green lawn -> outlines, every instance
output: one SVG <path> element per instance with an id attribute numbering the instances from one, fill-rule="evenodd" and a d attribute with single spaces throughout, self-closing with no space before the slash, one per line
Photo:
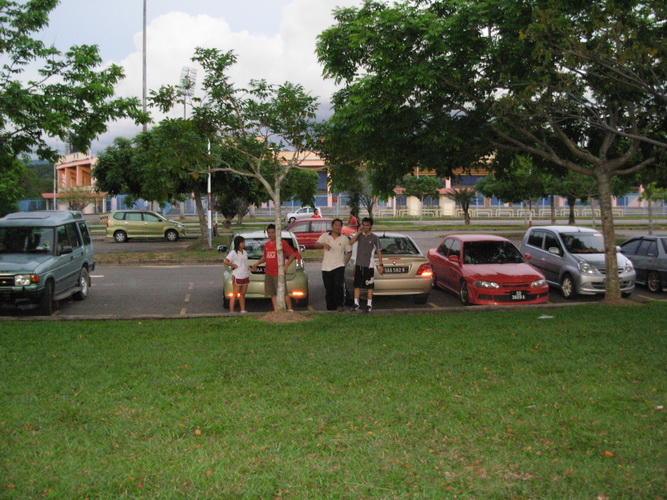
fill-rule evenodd
<path id="1" fill-rule="evenodd" d="M 524 498 L 660 498 L 667 492 L 667 390 L 667 302 L 626 307 L 594 305 L 552 309 L 393 316 L 321 315 L 303 323 L 271 324 L 252 317 L 190 320 L 107 322 L 0 322 L 0 498 L 208 497 L 375 498 L 415 497 Z"/>

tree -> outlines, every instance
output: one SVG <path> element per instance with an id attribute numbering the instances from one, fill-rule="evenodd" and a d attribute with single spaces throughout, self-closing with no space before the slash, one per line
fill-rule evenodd
<path id="1" fill-rule="evenodd" d="M 471 222 L 469 213 L 470 205 L 476 198 L 476 190 L 473 188 L 458 187 L 444 193 L 446 197 L 454 201 L 460 205 L 463 212 L 465 225 L 470 225 Z"/>
<path id="2" fill-rule="evenodd" d="M 205 95 L 193 109 L 192 120 L 212 130 L 211 142 L 219 146 L 236 152 L 244 158 L 243 164 L 228 164 L 211 168 L 211 172 L 227 172 L 256 179 L 265 189 L 276 208 L 275 215 L 276 231 L 279 239 L 282 227 L 280 208 L 288 178 L 293 171 L 306 170 L 301 164 L 318 139 L 314 133 L 313 122 L 317 107 L 316 98 L 307 94 L 302 87 L 288 82 L 277 86 L 262 80 L 252 80 L 246 89 L 236 88 L 228 75 L 229 68 L 237 61 L 233 52 L 223 52 L 217 49 L 197 48 L 192 60 L 201 65 L 205 73 L 202 88 Z M 153 100 L 165 110 L 171 108 L 178 97 L 178 88 L 165 86 L 153 94 Z M 281 245 L 277 245 L 279 275 L 277 296 L 279 308 L 285 310 L 283 277 L 285 272 Z"/>
<path id="3" fill-rule="evenodd" d="M 369 217 L 373 218 L 374 208 L 380 200 L 386 201 L 390 195 L 394 194 L 393 190 L 384 190 L 380 187 L 382 183 L 376 182 L 374 176 L 378 171 L 365 167 L 358 167 L 352 164 L 329 165 L 329 170 L 331 187 L 334 191 L 347 193 L 349 198 L 348 204 L 351 211 L 358 215 L 360 207 L 363 205 L 367 212 Z"/>
<path id="4" fill-rule="evenodd" d="M 59 0 L 4 1 L 0 3 L 0 53 L 3 62 L 0 68 L 0 170 L 7 170 L 16 166 L 12 160 L 30 153 L 49 161 L 55 161 L 59 156 L 57 150 L 48 144 L 49 138 L 57 138 L 70 143 L 81 150 L 86 150 L 93 139 L 107 130 L 107 121 L 128 117 L 142 123 L 147 121 L 149 117 L 140 111 L 140 104 L 137 98 L 113 98 L 114 86 L 124 77 L 122 67 L 110 65 L 100 70 L 95 69 L 103 63 L 95 46 L 75 46 L 63 54 L 53 46 L 49 47 L 31 37 L 48 24 L 48 16 Z M 24 76 L 26 69 L 34 68 L 41 63 L 33 80 Z"/>
<path id="5" fill-rule="evenodd" d="M 423 217 L 423 203 L 425 198 L 430 197 L 439 196 L 440 182 L 438 178 L 433 176 L 423 176 L 419 177 L 412 175 L 408 175 L 403 178 L 401 185 L 404 189 L 405 196 L 413 196 L 419 199 L 420 203 L 420 221 Z"/>
<path id="6" fill-rule="evenodd" d="M 558 2 L 554 0 L 496 2 L 492 0 L 421 1 L 397 3 L 390 7 L 381 2 L 365 2 L 361 8 L 338 9 L 335 13 L 337 24 L 320 35 L 317 52 L 326 74 L 345 86 L 334 96 L 334 121 L 361 135 L 359 141 L 368 140 L 366 152 L 355 144 L 351 151 L 377 156 L 386 155 L 392 169 L 411 168 L 426 161 L 439 166 L 465 154 L 481 157 L 500 147 L 542 158 L 560 168 L 593 177 L 597 184 L 605 243 L 607 299 L 620 298 L 610 187 L 612 176 L 630 175 L 655 162 L 656 148 L 666 148 L 667 102 L 664 83 L 667 79 L 664 2 L 657 0 L 604 0 L 600 2 Z"/>
<path id="7" fill-rule="evenodd" d="M 67 202 L 69 209 L 83 212 L 86 206 L 95 201 L 95 197 L 87 187 L 72 187 L 64 189 L 59 192 L 59 196 L 60 200 Z"/>

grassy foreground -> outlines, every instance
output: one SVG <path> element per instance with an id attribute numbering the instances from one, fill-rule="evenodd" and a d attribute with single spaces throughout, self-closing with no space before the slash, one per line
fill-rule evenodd
<path id="1" fill-rule="evenodd" d="M 667 363 L 667 304 L 663 302 L 631 307 L 585 306 L 557 309 L 398 316 L 322 315 L 303 323 L 269 324 L 254 317 L 190 320 L 123 322 L 3 322 L 0 326 L 0 496 L 4 498 L 218 497 L 367 498 L 417 497 L 530 498 L 659 498 L 667 491 Z"/>

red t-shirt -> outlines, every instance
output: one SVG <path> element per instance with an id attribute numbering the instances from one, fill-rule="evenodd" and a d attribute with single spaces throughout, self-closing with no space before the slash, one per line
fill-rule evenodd
<path id="1" fill-rule="evenodd" d="M 276 242 L 268 240 L 264 247 L 264 256 L 266 257 L 265 268 L 265 273 L 269 275 L 276 276 L 278 275 L 278 264 L 276 246 Z M 284 262 L 286 255 L 290 256 L 296 253 L 289 244 L 282 241 L 283 247 L 283 254 Z"/>

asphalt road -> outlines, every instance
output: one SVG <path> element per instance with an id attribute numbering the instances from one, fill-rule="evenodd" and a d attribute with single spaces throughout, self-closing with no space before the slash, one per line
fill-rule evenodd
<path id="1" fill-rule="evenodd" d="M 53 316 L 65 318 L 88 318 L 101 317 L 124 318 L 149 317 L 182 317 L 227 314 L 222 305 L 222 288 L 223 270 L 221 265 L 129 266 L 98 266 L 91 276 L 92 284 L 89 296 L 85 301 L 68 300 L 62 301 Z M 419 311 L 446 311 L 461 307 L 458 297 L 441 290 L 432 290 L 427 304 L 415 305 L 410 297 L 375 297 L 374 302 L 374 312 Z M 164 241 L 132 241 L 122 244 L 95 241 L 96 253 L 108 253 L 116 251 L 167 251 L 179 246 L 188 244 L 187 240 L 173 243 Z M 326 312 L 322 282 L 319 263 L 306 263 L 309 280 L 311 299 L 307 310 L 317 312 Z M 424 253 L 441 242 L 444 231 L 415 231 L 410 233 Z M 12 308 L 0 308 L 0 316 L 31 317 L 36 313 L 29 309 Z M 261 313 L 271 311 L 270 300 L 253 300 L 248 303 L 248 311 Z M 632 297 L 639 300 L 656 300 L 644 288 L 637 288 Z M 550 304 L 574 303 L 562 298 L 559 292 L 552 289 L 550 293 Z M 578 298 L 575 303 L 592 303 L 602 300 L 599 296 Z"/>

